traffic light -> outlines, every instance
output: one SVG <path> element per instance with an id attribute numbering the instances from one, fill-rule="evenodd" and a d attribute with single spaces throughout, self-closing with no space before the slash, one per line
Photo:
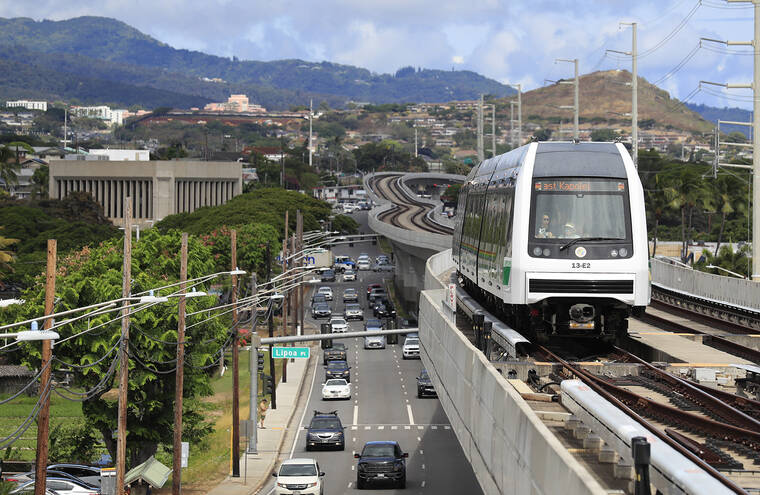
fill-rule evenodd
<path id="1" fill-rule="evenodd" d="M 260 373 L 264 370 L 264 361 L 265 357 L 263 352 L 258 352 L 257 358 L 258 368 L 257 368 Z"/>
<path id="2" fill-rule="evenodd" d="M 263 382 L 263 394 L 266 395 L 271 395 L 273 391 L 273 381 L 271 376 L 269 375 L 264 375 L 262 376 Z"/>

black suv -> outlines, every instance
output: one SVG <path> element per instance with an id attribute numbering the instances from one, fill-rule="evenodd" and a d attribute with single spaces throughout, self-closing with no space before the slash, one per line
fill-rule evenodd
<path id="1" fill-rule="evenodd" d="M 321 318 L 330 318 L 332 314 L 330 307 L 327 303 L 316 303 L 312 308 L 312 318 L 316 319 Z"/>
<path id="2" fill-rule="evenodd" d="M 420 374 L 417 378 L 417 397 L 421 398 L 426 395 L 434 397 L 437 397 L 437 394 L 430 378 L 427 371 L 423 369 Z"/>
<path id="3" fill-rule="evenodd" d="M 368 300 L 371 304 L 375 302 L 375 300 L 382 298 L 386 298 L 389 296 L 388 295 L 384 288 L 379 288 L 377 289 L 372 289 L 369 295 L 368 296 Z"/>
<path id="4" fill-rule="evenodd" d="M 306 450 L 308 451 L 318 447 L 336 447 L 340 450 L 344 450 L 345 446 L 344 428 L 338 416 L 337 411 L 326 412 L 314 411 L 314 415 L 307 429 L 306 442 Z"/>
<path id="5" fill-rule="evenodd" d="M 353 456 L 358 459 L 357 470 L 357 489 L 364 489 L 370 481 L 391 481 L 399 488 L 406 488 L 406 459 L 409 453 L 404 453 L 396 441 L 372 441 L 366 443 L 361 453 Z"/>
<path id="6" fill-rule="evenodd" d="M 332 347 L 325 349 L 323 355 L 323 364 L 327 365 L 329 361 L 347 361 L 347 356 L 345 344 L 336 342 L 337 343 L 333 343 Z"/>
<path id="7" fill-rule="evenodd" d="M 344 378 L 347 382 L 351 383 L 350 374 L 350 368 L 346 360 L 336 360 L 332 361 L 329 361 L 325 367 L 325 381 L 336 378 Z"/>

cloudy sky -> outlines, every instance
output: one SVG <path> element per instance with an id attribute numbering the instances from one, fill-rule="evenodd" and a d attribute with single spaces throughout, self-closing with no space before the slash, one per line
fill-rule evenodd
<path id="1" fill-rule="evenodd" d="M 0 0 L 0 16 L 58 20 L 84 15 L 114 17 L 171 46 L 244 59 L 261 60 L 296 58 L 317 62 L 326 61 L 361 66 L 379 73 L 391 73 L 404 66 L 444 69 L 468 69 L 505 83 L 522 83 L 527 90 L 544 85 L 546 80 L 573 76 L 572 63 L 555 63 L 555 58 L 579 59 L 581 74 L 604 69 L 631 69 L 630 56 L 605 53 L 606 49 L 631 51 L 631 29 L 620 22 L 638 23 L 639 74 L 679 98 L 719 106 L 751 107 L 750 91 L 699 86 L 699 80 L 747 84 L 752 78 L 751 48 L 699 42 L 700 37 L 737 41 L 751 40 L 753 30 L 753 12 L 750 4 L 729 4 L 722 0 L 485 0 L 65 0 Z"/>

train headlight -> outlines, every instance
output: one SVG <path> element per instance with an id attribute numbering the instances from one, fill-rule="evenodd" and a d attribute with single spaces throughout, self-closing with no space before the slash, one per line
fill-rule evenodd
<path id="1" fill-rule="evenodd" d="M 542 248 L 540 247 L 535 247 L 533 251 L 533 254 L 536 256 L 541 256 L 542 252 Z"/>
<path id="2" fill-rule="evenodd" d="M 551 252 L 552 251 L 548 248 L 544 248 L 543 251 L 543 255 L 547 257 L 550 256 Z"/>
<path id="3" fill-rule="evenodd" d="M 618 256 L 618 251 L 614 249 L 610 252 L 610 256 L 614 258 Z"/>
<path id="4" fill-rule="evenodd" d="M 620 256 L 622 257 L 626 257 L 628 253 L 626 248 L 620 248 L 619 251 Z"/>

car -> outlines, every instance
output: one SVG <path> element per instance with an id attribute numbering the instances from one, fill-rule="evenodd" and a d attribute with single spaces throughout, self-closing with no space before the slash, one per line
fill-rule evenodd
<path id="1" fill-rule="evenodd" d="M 384 288 L 384 285 L 379 283 L 373 283 L 367 285 L 367 296 L 368 300 L 370 294 L 373 289 L 377 289 Z"/>
<path id="2" fill-rule="evenodd" d="M 356 272 L 352 269 L 346 269 L 343 273 L 342 278 L 344 282 L 349 281 L 356 281 Z"/>
<path id="3" fill-rule="evenodd" d="M 417 397 L 420 398 L 427 395 L 428 396 L 437 397 L 437 394 L 427 371 L 423 369 L 420 374 L 417 378 Z"/>
<path id="4" fill-rule="evenodd" d="M 372 303 L 376 300 L 374 299 L 383 298 L 388 298 L 388 294 L 385 290 L 384 288 L 374 288 L 370 293 L 368 297 L 369 302 Z"/>
<path id="5" fill-rule="evenodd" d="M 46 479 L 46 490 L 59 495 L 100 495 L 100 488 L 86 486 L 66 478 L 48 476 Z M 16 494 L 21 494 L 34 493 L 35 480 L 30 480 L 20 484 L 13 490 L 9 493 Z"/>
<path id="6" fill-rule="evenodd" d="M 390 262 L 390 260 L 388 256 L 384 254 L 379 254 L 381 255 L 376 256 L 375 261 L 377 263 L 386 262 Z"/>
<path id="7" fill-rule="evenodd" d="M 346 348 L 345 344 L 338 342 L 334 342 L 331 347 L 324 349 L 323 356 L 323 364 L 327 365 L 328 361 L 337 360 L 341 360 L 345 361 L 347 359 L 347 355 Z"/>
<path id="8" fill-rule="evenodd" d="M 331 288 L 329 287 L 323 286 L 318 289 L 317 294 L 322 295 L 324 296 L 327 301 L 332 301 L 333 299 L 333 292 Z"/>
<path id="9" fill-rule="evenodd" d="M 354 264 L 350 257 L 346 255 L 337 255 L 334 257 L 333 270 L 339 273 L 347 269 Z"/>
<path id="10" fill-rule="evenodd" d="M 57 479 L 69 481 L 83 488 L 96 492 L 100 490 L 99 469 L 98 472 L 97 482 L 92 482 L 84 480 L 75 475 L 56 469 L 52 469 L 49 465 L 46 475 L 47 479 Z M 31 471 L 15 475 L 6 479 L 10 481 L 19 483 L 33 481 L 36 476 L 36 471 Z"/>
<path id="11" fill-rule="evenodd" d="M 395 484 L 397 488 L 406 488 L 406 461 L 408 453 L 403 452 L 398 443 L 394 441 L 370 441 L 365 444 L 361 452 L 353 455 L 358 460 L 356 468 L 357 476 L 356 485 L 358 489 L 365 489 L 369 483 L 390 481 Z"/>
<path id="12" fill-rule="evenodd" d="M 332 314 L 332 311 L 327 303 L 316 303 L 312 308 L 312 318 L 316 319 L 323 318 L 330 318 Z"/>
<path id="13" fill-rule="evenodd" d="M 63 472 L 76 477 L 92 486 L 101 487 L 101 472 L 99 467 L 76 464 L 68 464 L 62 463 L 60 464 L 53 464 L 48 466 L 48 470 L 54 470 Z"/>
<path id="14" fill-rule="evenodd" d="M 339 399 L 351 399 L 351 385 L 344 379 L 332 379 L 325 382 L 322 388 L 322 400 Z"/>
<path id="15" fill-rule="evenodd" d="M 8 493 L 12 495 L 35 495 L 35 485 L 33 481 L 28 481 L 18 485 Z M 59 495 L 59 493 L 53 490 L 46 486 L 45 495 Z"/>
<path id="16" fill-rule="evenodd" d="M 420 343 L 419 339 L 407 336 L 404 342 L 402 349 L 402 359 L 420 359 Z"/>
<path id="17" fill-rule="evenodd" d="M 323 478 L 326 474 L 320 471 L 319 465 L 316 460 L 305 458 L 294 458 L 283 461 L 277 472 L 271 473 L 276 479 L 274 490 L 274 495 L 290 495 L 294 494 L 309 495 L 324 495 L 324 487 Z"/>
<path id="18" fill-rule="evenodd" d="M 349 214 L 351 214 L 358 209 L 359 209 L 357 205 L 347 203 L 343 205 L 343 212 Z"/>
<path id="19" fill-rule="evenodd" d="M 342 317 L 332 317 L 330 320 L 331 333 L 344 333 L 348 331 L 348 325 L 346 320 Z"/>
<path id="20" fill-rule="evenodd" d="M 379 336 L 368 336 L 364 337 L 364 348 L 367 349 L 377 348 L 384 349 L 386 346 L 386 338 L 383 334 Z M 380 320 L 375 318 L 366 320 L 364 327 L 364 331 L 379 331 L 383 330 L 383 326 Z"/>
<path id="21" fill-rule="evenodd" d="M 335 282 L 336 280 L 336 276 L 334 270 L 330 269 L 327 269 L 322 271 L 321 276 L 321 281 L 324 282 Z"/>
<path id="22" fill-rule="evenodd" d="M 378 318 L 385 318 L 389 316 L 389 312 L 387 307 L 382 301 L 377 304 L 373 307 L 374 316 Z"/>
<path id="23" fill-rule="evenodd" d="M 358 294 L 357 290 L 354 288 L 348 288 L 344 290 L 343 297 L 343 302 L 358 302 L 359 297 Z"/>
<path id="24" fill-rule="evenodd" d="M 312 297 L 311 303 L 313 308 L 314 304 L 321 303 L 327 303 L 327 299 L 325 295 L 319 293 L 315 293 Z"/>
<path id="25" fill-rule="evenodd" d="M 335 360 L 333 361 L 329 361 L 325 367 L 325 382 L 330 379 L 341 378 L 346 379 L 347 382 L 351 383 L 350 374 L 350 370 L 351 368 L 345 360 Z"/>
<path id="26" fill-rule="evenodd" d="M 357 269 L 360 271 L 367 271 L 371 270 L 371 263 L 369 259 L 362 259 L 357 261 Z"/>
<path id="27" fill-rule="evenodd" d="M 384 317 L 395 318 L 396 316 L 396 311 L 394 306 L 390 299 L 386 297 L 377 297 L 370 304 L 372 308 L 374 315 L 379 318 L 386 318 Z"/>
<path id="28" fill-rule="evenodd" d="M 390 272 L 394 270 L 394 266 L 388 262 L 383 262 L 385 263 L 378 263 L 374 265 L 373 270 L 373 271 L 378 272 Z"/>
<path id="29" fill-rule="evenodd" d="M 340 450 L 345 450 L 345 441 L 344 428 L 338 415 L 337 411 L 323 412 L 315 410 L 309 425 L 306 428 L 307 432 L 306 437 L 306 450 L 309 451 L 319 447 L 334 447 Z"/>
<path id="30" fill-rule="evenodd" d="M 344 311 L 344 315 L 346 320 L 352 320 L 354 319 L 359 320 L 363 320 L 364 318 L 363 312 L 360 305 L 357 303 L 346 303 Z"/>

